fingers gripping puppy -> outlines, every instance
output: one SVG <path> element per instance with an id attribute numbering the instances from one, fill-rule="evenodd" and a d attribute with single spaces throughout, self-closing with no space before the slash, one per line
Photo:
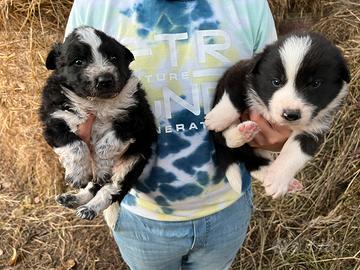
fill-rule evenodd
<path id="1" fill-rule="evenodd" d="M 239 62 L 228 70 L 219 81 L 216 92 L 213 109 L 206 115 L 205 123 L 214 136 L 217 160 L 218 166 L 225 171 L 230 184 L 241 193 L 240 170 L 236 163 L 243 162 L 252 175 L 263 183 L 267 194 L 275 197 L 279 197 L 287 192 L 290 183 L 296 174 L 315 153 L 322 138 L 329 128 L 334 115 L 346 93 L 350 77 L 348 68 L 340 50 L 319 34 L 311 33 L 301 33 L 288 35 L 269 46 L 260 54 L 249 60 Z M 239 118 L 242 113 L 249 108 L 259 113 L 271 123 L 286 126 L 292 130 L 291 135 L 283 147 L 278 157 L 273 161 L 269 152 L 262 150 L 255 150 L 246 143 L 251 141 L 259 130 L 255 122 L 248 121 L 240 123 Z"/>
<path id="2" fill-rule="evenodd" d="M 65 170 L 65 181 L 76 188 L 82 188 L 78 194 L 63 194 L 57 197 L 57 201 L 66 207 L 77 208 L 77 215 L 82 218 L 92 219 L 100 212 L 116 201 L 120 201 L 137 181 L 152 153 L 152 146 L 157 136 L 155 121 L 146 97 L 145 93 L 136 77 L 132 75 L 129 65 L 134 59 L 132 53 L 114 39 L 102 32 L 89 27 L 81 27 L 74 30 L 65 40 L 63 44 L 56 44 L 47 57 L 46 64 L 48 69 L 54 70 L 48 79 L 43 91 L 40 112 L 40 118 L 43 124 L 45 139 L 58 155 Z M 96 116 L 91 131 L 91 152 L 87 145 L 76 133 L 78 126 L 86 121 L 90 113 Z"/>

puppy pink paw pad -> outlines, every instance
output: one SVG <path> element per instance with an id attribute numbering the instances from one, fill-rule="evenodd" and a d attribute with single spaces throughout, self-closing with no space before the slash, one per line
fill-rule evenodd
<path id="1" fill-rule="evenodd" d="M 289 183 L 288 190 L 290 192 L 294 192 L 299 191 L 303 189 L 303 185 L 302 184 L 299 180 L 295 179 L 294 179 Z"/>
<path id="2" fill-rule="evenodd" d="M 260 131 L 260 129 L 256 123 L 251 121 L 246 121 L 239 124 L 238 127 L 239 132 L 241 132 L 246 139 L 250 141 L 251 140 L 253 139 L 256 134 Z"/>

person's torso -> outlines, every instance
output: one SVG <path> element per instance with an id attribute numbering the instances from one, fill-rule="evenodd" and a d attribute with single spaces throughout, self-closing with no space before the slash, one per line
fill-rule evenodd
<path id="1" fill-rule="evenodd" d="M 135 57 L 131 67 L 144 86 L 157 121 L 159 137 L 155 153 L 144 171 L 138 184 L 123 201 L 123 206 L 136 213 L 149 218 L 161 220 L 183 220 L 192 219 L 219 211 L 237 200 L 240 195 L 233 191 L 225 179 L 224 173 L 217 170 L 214 164 L 214 149 L 209 134 L 204 125 L 204 116 L 210 111 L 217 82 L 226 69 L 241 59 L 251 58 L 257 46 L 250 14 L 255 14 L 260 1 L 208 1 L 204 0 L 194 1 L 138 0 L 136 1 L 92 1 L 91 8 L 97 12 L 88 13 L 92 25 L 117 39 L 131 50 Z M 242 178 L 244 190 L 250 185 L 250 177 L 242 165 Z"/>

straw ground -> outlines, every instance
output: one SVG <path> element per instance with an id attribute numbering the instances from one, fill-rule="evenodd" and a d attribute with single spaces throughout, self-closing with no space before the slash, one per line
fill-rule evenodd
<path id="1" fill-rule="evenodd" d="M 62 171 L 56 157 L 43 140 L 37 114 L 40 92 L 48 73 L 44 66 L 44 59 L 53 42 L 62 40 L 65 23 L 71 7 L 71 1 L 51 0 L 3 0 L 0 4 L 0 187 L 0 269 L 127 269 L 120 256 L 107 228 L 100 217 L 91 222 L 79 221 L 73 213 L 56 205 L 54 201 L 54 195 L 64 191 Z M 272 0 L 270 4 L 279 27 L 301 26 L 303 22 L 312 29 L 323 33 L 342 49 L 350 65 L 353 79 L 348 97 L 343 108 L 338 112 L 332 128 L 315 160 L 305 168 L 299 176 L 306 188 L 303 192 L 287 196 L 280 200 L 271 200 L 265 196 L 260 185 L 254 182 L 254 214 L 245 244 L 231 269 L 360 269 L 360 184 L 359 180 L 360 166 L 360 101 L 360 4 L 354 0 L 323 1 Z"/>

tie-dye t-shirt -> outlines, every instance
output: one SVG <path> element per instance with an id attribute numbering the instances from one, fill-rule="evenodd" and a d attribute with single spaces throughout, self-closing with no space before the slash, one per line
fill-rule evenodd
<path id="1" fill-rule="evenodd" d="M 266 0 L 189 0 L 185 1 L 151 0 L 75 0 L 66 29 L 66 35 L 79 25 L 89 25 L 101 30 L 114 37 L 133 52 L 135 59 L 131 67 L 142 82 L 157 120 L 159 136 L 156 153 L 145 169 L 138 185 L 123 199 L 122 206 L 139 215 L 152 219 L 168 221 L 176 221 L 194 219 L 214 213 L 234 203 L 241 195 L 233 191 L 226 180 L 223 173 L 217 171 L 213 163 L 214 151 L 208 132 L 204 126 L 204 117 L 210 109 L 217 81 L 226 69 L 239 60 L 249 58 L 255 53 L 261 51 L 265 45 L 277 39 L 273 19 Z M 240 163 L 243 191 L 250 187 L 250 176 Z"/>

